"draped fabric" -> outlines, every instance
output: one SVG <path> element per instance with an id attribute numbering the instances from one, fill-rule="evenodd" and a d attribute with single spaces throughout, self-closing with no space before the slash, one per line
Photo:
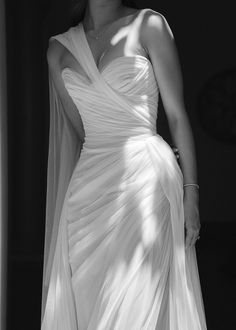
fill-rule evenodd
<path id="1" fill-rule="evenodd" d="M 58 248 L 55 252 L 56 242 L 60 248 L 61 242 L 61 235 L 62 231 L 59 228 L 61 214 L 63 202 L 68 185 L 77 160 L 78 160 L 81 150 L 81 143 L 67 116 L 50 74 L 49 72 L 49 85 L 50 107 L 50 120 L 49 143 L 48 157 L 47 180 L 46 218 L 45 232 L 44 253 L 42 298 L 41 321 L 43 316 L 49 287 L 49 280 L 56 268 L 62 260 L 58 250 Z M 50 288 L 53 291 L 52 280 Z M 52 264 L 54 260 L 54 267 L 52 270 Z"/>
<path id="2" fill-rule="evenodd" d="M 117 57 L 100 70 L 96 66 L 81 23 L 64 33 L 51 37 L 57 40 L 72 53 L 82 69 L 78 72 L 66 67 L 61 73 L 66 88 L 81 116 L 85 131 L 85 140 L 82 149 L 59 101 L 57 93 L 50 78 L 50 104 L 52 116 L 50 126 L 50 150 L 49 154 L 47 214 L 46 225 L 53 221 L 53 230 L 48 230 L 49 234 L 45 240 L 45 246 L 51 246 L 45 252 L 41 330 L 201 330 L 206 329 L 205 317 L 199 277 L 195 247 L 185 251 L 184 236 L 183 176 L 172 149 L 156 131 L 157 108 L 159 92 L 151 62 L 141 55 Z"/>

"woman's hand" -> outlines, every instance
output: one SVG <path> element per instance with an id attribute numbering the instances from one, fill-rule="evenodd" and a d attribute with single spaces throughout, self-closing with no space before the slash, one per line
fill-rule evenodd
<path id="1" fill-rule="evenodd" d="M 185 237 L 185 249 L 187 249 L 194 246 L 195 243 L 199 235 L 200 227 L 201 227 L 199 214 L 198 197 L 198 190 L 197 192 L 194 188 L 194 192 L 191 188 L 191 193 L 189 187 L 189 192 L 185 191 L 184 202 L 184 206 L 185 228 L 186 232 Z"/>

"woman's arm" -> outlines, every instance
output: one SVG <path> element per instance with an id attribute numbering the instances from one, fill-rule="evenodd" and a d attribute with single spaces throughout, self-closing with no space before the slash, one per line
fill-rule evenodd
<path id="1" fill-rule="evenodd" d="M 84 129 L 81 117 L 77 108 L 70 95 L 65 87 L 63 79 L 61 75 L 61 61 L 64 50 L 64 46 L 63 46 L 56 40 L 50 40 L 47 52 L 47 57 L 49 73 L 51 76 L 55 84 L 55 88 L 58 90 L 59 96 L 64 107 L 66 113 L 72 125 L 75 129 L 78 134 L 79 139 L 84 143 L 84 135 L 85 137 Z"/>
<path id="2" fill-rule="evenodd" d="M 197 183 L 197 174 L 195 148 L 193 136 L 189 120 L 185 109 L 183 93 L 183 85 L 181 71 L 177 51 L 172 33 L 164 17 L 153 11 L 152 12 L 148 12 L 142 27 L 142 39 L 145 46 L 148 51 L 153 67 L 160 91 L 170 130 L 174 141 L 179 151 L 181 167 L 183 174 L 185 183 Z M 195 188 L 190 187 L 186 189 L 186 196 L 197 196 Z"/>
<path id="3" fill-rule="evenodd" d="M 182 171 L 184 179 L 184 183 L 197 183 L 197 172 L 195 150 L 194 140 L 190 124 L 184 104 L 182 76 L 176 47 L 172 33 L 168 24 L 164 17 L 160 14 L 154 11 L 150 10 L 146 14 L 142 23 L 141 34 L 141 42 L 148 51 L 151 60 L 163 103 L 172 137 L 179 151 L 180 161 Z M 198 207 L 198 190 L 192 186 L 188 186 L 185 190 L 185 223 L 190 232 L 187 235 L 187 246 L 193 245 L 199 230 L 200 226 Z"/>

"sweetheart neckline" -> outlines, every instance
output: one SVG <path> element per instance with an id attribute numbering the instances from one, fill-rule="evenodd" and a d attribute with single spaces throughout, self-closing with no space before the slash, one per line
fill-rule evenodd
<path id="1" fill-rule="evenodd" d="M 85 33 L 83 22 L 81 21 L 77 26 L 76 28 L 78 29 L 81 37 L 82 38 L 85 45 L 85 48 L 87 48 L 89 58 L 90 56 L 91 58 L 91 60 L 97 72 L 101 74 L 101 71 L 104 71 L 102 70 L 100 70 L 99 66 L 101 58 L 101 57 L 99 58 L 98 63 L 96 61 L 94 56 L 90 45 L 87 38 L 86 31 Z M 133 16 L 137 18 L 136 15 L 139 16 L 139 14 L 143 11 L 141 10 L 143 9 L 139 10 L 133 14 L 126 16 Z M 135 20 L 134 18 L 133 22 Z"/>
<path id="2" fill-rule="evenodd" d="M 152 67 L 152 64 L 150 60 L 146 57 L 142 55 L 137 54 L 135 55 L 128 56 L 124 55 L 117 57 L 112 60 L 100 70 L 99 71 L 100 74 L 103 74 L 106 69 L 107 69 L 112 65 L 118 60 L 130 58 L 131 59 L 136 58 L 136 57 L 141 59 L 145 61 L 146 61 L 147 64 Z M 68 70 L 80 76 L 84 76 L 85 77 L 84 75 L 69 67 L 62 68 L 61 75 L 63 75 L 64 71 Z"/>

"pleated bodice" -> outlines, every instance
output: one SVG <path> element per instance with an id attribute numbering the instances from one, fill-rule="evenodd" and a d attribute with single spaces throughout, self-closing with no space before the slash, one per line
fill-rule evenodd
<path id="1" fill-rule="evenodd" d="M 125 56 L 119 57 L 113 60 L 101 70 L 101 74 L 104 80 L 109 83 L 110 89 L 110 98 L 106 93 L 102 93 L 90 82 L 89 78 L 82 75 L 68 68 L 63 69 L 62 74 L 67 90 L 78 108 L 84 125 L 85 133 L 85 148 L 94 147 L 99 147 L 100 143 L 105 146 L 107 142 L 111 145 L 111 140 L 113 140 L 115 145 L 133 137 L 156 134 L 156 126 L 158 99 L 158 89 L 151 62 L 143 56 L 139 55 L 133 56 Z M 120 99 L 114 98 L 113 95 L 120 94 Z"/>

